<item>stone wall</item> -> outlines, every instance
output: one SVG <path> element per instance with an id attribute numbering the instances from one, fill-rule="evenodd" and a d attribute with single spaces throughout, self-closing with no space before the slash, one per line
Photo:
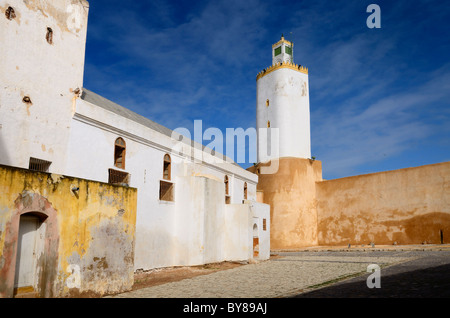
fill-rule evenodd
<path id="1" fill-rule="evenodd" d="M 437 244 L 450 241 L 450 162 L 436 164 L 344 178 L 320 182 L 316 186 L 318 222 L 318 245 L 325 245 L 368 244 L 372 242 L 376 244 L 413 244 L 430 243 Z"/>
<path id="2" fill-rule="evenodd" d="M 277 161 L 273 160 L 268 164 L 279 167 L 276 173 L 265 174 L 257 172 L 263 170 L 263 164 L 248 168 L 249 171 L 256 172 L 259 176 L 259 181 L 257 187 L 258 191 L 262 191 L 259 196 L 265 203 L 270 205 L 270 245 L 271 249 L 290 249 L 307 246 L 317 245 L 317 215 L 315 197 L 315 181 L 322 181 L 322 175 L 321 162 L 316 160 L 296 158 L 281 158 Z"/>

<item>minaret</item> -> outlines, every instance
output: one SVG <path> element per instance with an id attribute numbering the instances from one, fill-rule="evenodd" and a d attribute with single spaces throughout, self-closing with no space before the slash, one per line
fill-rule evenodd
<path id="1" fill-rule="evenodd" d="M 257 95 L 256 126 L 258 133 L 258 162 L 266 162 L 273 159 L 285 157 L 306 158 L 311 158 L 310 141 L 310 123 L 308 69 L 300 65 L 294 64 L 293 57 L 293 43 L 282 38 L 272 46 L 272 65 L 257 75 Z M 271 138 L 273 129 L 261 132 L 260 128 L 278 128 L 278 142 Z M 266 131 L 270 136 L 266 139 Z"/>
<path id="2" fill-rule="evenodd" d="M 293 60 L 293 43 L 282 38 L 272 46 L 272 65 L 259 73 L 256 78 L 257 84 L 257 99 L 256 122 L 258 137 L 258 164 L 247 169 L 258 174 L 258 183 L 257 188 L 259 201 L 270 205 L 270 249 L 294 249 L 306 246 L 313 246 L 318 244 L 318 223 L 315 193 L 317 182 L 322 180 L 321 161 L 311 159 L 309 89 L 308 78 L 308 69 L 300 65 L 295 64 Z"/>

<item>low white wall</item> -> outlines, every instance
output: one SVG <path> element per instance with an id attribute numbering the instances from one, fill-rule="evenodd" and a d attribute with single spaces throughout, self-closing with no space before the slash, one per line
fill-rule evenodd
<path id="1" fill-rule="evenodd" d="M 253 259 L 253 225 L 257 223 L 259 243 L 259 254 L 255 259 L 262 260 L 270 258 L 270 205 L 247 200 L 242 204 L 225 204 L 224 193 L 224 185 L 222 181 L 212 177 L 200 176 L 186 176 L 177 178 L 176 184 L 180 189 L 176 192 L 177 202 L 175 225 L 175 234 L 173 250 L 174 256 L 174 263 L 178 265 L 195 265 L 225 261 L 239 261 Z M 265 231 L 263 227 L 263 219 L 266 223 Z"/>
<path id="2" fill-rule="evenodd" d="M 256 224 L 257 228 L 257 232 L 256 234 L 252 232 L 252 238 L 256 235 L 259 240 L 259 253 L 257 257 L 254 257 L 258 260 L 265 260 L 270 258 L 270 205 L 253 201 L 246 200 L 244 205 L 248 205 L 250 209 L 252 217 L 252 223 L 250 228 L 253 229 L 253 225 Z M 265 227 L 263 226 L 265 222 Z"/>
<path id="3" fill-rule="evenodd" d="M 252 234 L 251 230 L 252 222 L 252 216 L 248 204 L 227 204 L 225 207 L 225 222 L 226 226 L 225 231 L 225 238 L 224 250 L 227 260 L 232 261 L 248 260 L 253 258 L 252 241 Z"/>
<path id="4" fill-rule="evenodd" d="M 177 202 L 175 224 L 174 247 L 174 263 L 178 265 L 197 265 L 207 263 L 216 262 L 224 260 L 221 247 L 223 239 L 223 217 L 224 195 L 223 184 L 216 180 L 201 176 L 187 176 L 183 177 L 178 177 L 176 181 L 176 194 Z"/>

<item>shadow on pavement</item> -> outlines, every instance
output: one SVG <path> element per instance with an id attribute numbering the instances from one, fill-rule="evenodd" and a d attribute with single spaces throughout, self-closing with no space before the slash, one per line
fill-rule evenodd
<path id="1" fill-rule="evenodd" d="M 433 267 L 418 269 L 411 268 L 411 270 L 404 271 L 411 266 L 396 265 L 385 269 L 381 269 L 381 288 L 368 288 L 366 283 L 369 273 L 362 276 L 338 283 L 331 286 L 293 296 L 293 298 L 450 298 L 450 264 L 447 264 Z"/>

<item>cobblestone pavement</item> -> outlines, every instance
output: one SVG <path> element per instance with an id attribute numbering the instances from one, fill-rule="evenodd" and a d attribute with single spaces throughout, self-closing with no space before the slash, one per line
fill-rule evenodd
<path id="1" fill-rule="evenodd" d="M 272 298 L 293 297 L 297 298 L 314 297 L 450 297 L 450 247 L 446 248 L 420 250 L 409 247 L 408 249 L 365 249 L 315 250 L 291 252 L 276 252 L 280 257 L 254 264 L 250 264 L 206 275 L 146 288 L 111 296 L 115 298 Z M 371 264 L 377 264 L 381 269 L 381 288 L 368 288 L 366 282 L 368 276 L 367 267 Z"/>
<path id="2" fill-rule="evenodd" d="M 380 274 L 380 288 L 368 288 L 366 281 L 370 273 L 346 280 L 338 282 L 332 285 L 312 291 L 294 296 L 296 298 L 450 298 L 450 251 L 410 251 L 397 253 L 403 257 L 412 257 L 412 260 L 388 267 L 382 268 Z"/>

